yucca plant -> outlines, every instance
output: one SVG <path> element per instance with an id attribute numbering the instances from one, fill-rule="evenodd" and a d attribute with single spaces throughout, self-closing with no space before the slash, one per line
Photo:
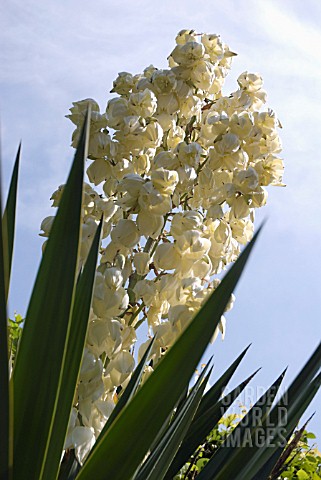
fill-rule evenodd
<path id="1" fill-rule="evenodd" d="M 1 389 L 0 422 L 1 428 L 0 479 L 29 480 L 71 479 L 84 480 L 148 480 L 173 479 L 252 378 L 254 373 L 222 399 L 222 393 L 246 352 L 241 353 L 220 379 L 205 393 L 206 383 L 211 372 L 210 362 L 202 372 L 194 387 L 189 389 L 190 380 L 219 322 L 231 294 L 234 290 L 257 238 L 257 234 L 225 276 L 220 285 L 183 333 L 157 366 L 153 374 L 141 385 L 141 378 L 152 344 L 146 351 L 87 459 L 81 467 L 77 462 L 72 451 L 63 452 L 65 438 L 84 347 L 98 252 L 101 226 L 97 230 L 86 263 L 80 272 L 76 271 L 81 224 L 80 220 L 84 165 L 87 156 L 88 120 L 87 116 L 69 176 L 33 288 L 18 349 L 11 375 L 9 371 L 10 355 L 8 349 L 6 308 L 13 248 L 16 196 L 20 151 L 18 152 L 0 231 L 0 303 L 0 363 Z M 321 344 L 317 349 L 280 400 L 274 403 L 284 372 L 251 409 L 199 474 L 199 479 L 239 480 L 268 478 L 300 418 L 320 386 Z"/>

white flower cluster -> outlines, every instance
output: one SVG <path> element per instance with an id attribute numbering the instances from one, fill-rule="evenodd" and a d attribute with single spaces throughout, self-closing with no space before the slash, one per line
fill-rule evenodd
<path id="1" fill-rule="evenodd" d="M 168 69 L 157 69 L 151 65 L 138 75 L 121 72 L 114 82 L 112 92 L 118 95 L 108 101 L 106 112 L 101 113 L 96 101 L 88 99 L 74 103 L 68 116 L 76 126 L 71 143 L 76 148 L 87 107 L 91 104 L 89 158 L 92 162 L 86 171 L 91 185 L 86 184 L 83 202 L 83 220 L 81 262 L 85 261 L 99 218 L 104 214 L 103 242 L 96 280 L 86 348 L 66 448 L 74 447 L 81 462 L 101 430 L 113 407 L 116 389 L 126 385 L 134 368 L 133 348 L 138 327 L 146 318 L 150 335 L 157 334 L 147 375 L 200 308 L 205 299 L 220 282 L 215 276 L 239 255 L 240 247 L 248 242 L 253 234 L 254 209 L 265 205 L 267 198 L 266 185 L 282 185 L 283 162 L 277 155 L 281 150 L 277 129 L 278 121 L 271 110 L 260 110 L 266 100 L 260 75 L 245 72 L 238 77 L 238 89 L 228 96 L 223 95 L 222 88 L 234 55 L 218 35 L 198 34 L 191 30 L 182 30 L 176 38 L 176 46 L 170 55 Z M 53 218 L 47 217 L 42 224 L 43 235 L 48 236 Z M 58 206 L 62 186 L 53 195 L 53 205 Z M 150 340 L 139 347 L 139 358 L 143 354 Z M 222 317 L 220 329 L 224 337 L 226 319 Z"/>

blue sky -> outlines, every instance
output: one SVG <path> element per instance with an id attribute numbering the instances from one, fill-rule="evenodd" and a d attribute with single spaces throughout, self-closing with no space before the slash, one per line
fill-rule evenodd
<path id="1" fill-rule="evenodd" d="M 172 49 L 176 33 L 183 28 L 193 28 L 199 32 L 216 33 L 237 53 L 227 84 L 226 91 L 234 89 L 237 76 L 245 70 L 261 73 L 268 95 L 268 105 L 276 111 L 283 125 L 282 138 L 286 188 L 270 188 L 268 205 L 258 214 L 256 225 L 264 218 L 269 219 L 236 293 L 237 300 L 233 310 L 228 315 L 228 329 L 224 343 L 219 339 L 210 349 L 214 356 L 215 368 L 213 376 L 219 375 L 245 346 L 253 342 L 234 382 L 240 381 L 260 365 L 262 369 L 253 384 L 267 387 L 288 364 L 287 383 L 291 380 L 320 340 L 321 332 L 321 284 L 320 280 L 321 230 L 320 199 L 321 177 L 321 28 L 321 3 L 317 0 L 244 0 L 240 1 L 188 0 L 137 1 L 73 0 L 66 2 L 4 0 L 0 7 L 0 40 L 1 44 L 0 101 L 4 182 L 7 184 L 18 141 L 23 140 L 21 179 L 19 187 L 18 224 L 10 305 L 10 310 L 24 313 L 41 254 L 42 239 L 38 235 L 41 220 L 52 212 L 49 199 L 53 191 L 65 180 L 73 153 L 69 145 L 73 126 L 65 117 L 72 101 L 93 97 L 105 108 L 113 80 L 119 71 L 139 72 L 151 63 L 160 68 L 166 67 L 166 58 Z M 320 394 L 310 410 L 319 410 L 311 424 L 321 438 Z"/>

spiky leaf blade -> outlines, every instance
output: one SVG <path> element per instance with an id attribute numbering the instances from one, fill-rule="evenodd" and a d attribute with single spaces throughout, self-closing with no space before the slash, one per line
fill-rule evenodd
<path id="1" fill-rule="evenodd" d="M 0 222 L 0 386 L 1 390 L 0 401 L 0 437 L 1 441 L 0 454 L 0 479 L 9 480 L 9 472 L 12 462 L 12 419 L 10 406 L 11 400 L 9 381 L 7 322 L 7 313 L 6 309 L 7 297 L 8 265 L 9 261 L 8 256 L 7 237 L 7 233 L 3 227 L 3 222 Z M 1 161 L 0 164 L 0 214 L 2 214 L 1 172 Z"/>
<path id="2" fill-rule="evenodd" d="M 244 452 L 248 442 L 252 442 L 257 430 L 260 426 L 261 422 L 265 419 L 269 412 L 273 403 L 285 374 L 285 370 L 263 395 L 259 399 L 243 418 L 241 422 L 236 427 L 206 465 L 199 475 L 199 480 L 217 479 L 221 480 L 230 478 L 234 478 L 237 473 L 238 464 L 236 459 L 240 451 Z M 247 479 L 252 477 L 243 477 Z M 242 461 L 246 461 L 244 457 Z"/>
<path id="3" fill-rule="evenodd" d="M 63 367 L 62 376 L 56 411 L 51 432 L 51 436 L 43 470 L 43 477 L 47 480 L 54 480 L 56 479 L 64 444 L 69 419 L 76 386 L 83 354 L 92 297 L 102 225 L 102 220 L 98 227 L 92 243 L 88 257 L 76 287 L 75 299 L 72 314 L 70 328 L 71 335 L 69 335 Z"/>
<path id="4" fill-rule="evenodd" d="M 6 281 L 7 289 L 7 297 L 8 295 L 9 287 L 11 270 L 13 253 L 16 212 L 17 195 L 18 177 L 20 160 L 21 150 L 21 144 L 20 142 L 17 152 L 12 175 L 10 183 L 8 195 L 6 204 L 3 216 L 3 228 L 6 233 L 7 239 L 7 277 Z"/>
<path id="5" fill-rule="evenodd" d="M 271 423 L 271 419 L 269 419 L 269 424 L 265 427 L 270 430 L 266 437 L 268 442 L 263 446 L 255 445 L 255 449 L 251 449 L 251 455 L 249 456 L 248 448 L 239 453 L 237 461 L 239 466 L 235 480 L 241 480 L 244 478 L 253 478 L 268 460 L 281 445 L 285 446 L 288 432 L 294 429 L 302 415 L 309 405 L 318 391 L 321 385 L 321 372 L 318 376 L 305 386 L 302 392 L 296 396 L 298 401 L 292 401 L 287 410 L 286 419 L 286 424 L 282 415 L 275 424 Z M 248 460 L 244 465 L 244 458 L 248 458 Z"/>
<path id="6" fill-rule="evenodd" d="M 158 480 L 163 478 L 171 463 L 192 421 L 198 406 L 211 373 L 207 374 L 205 380 L 203 381 L 205 371 L 203 371 L 194 387 L 178 413 L 174 418 L 172 422 L 155 449 L 150 455 L 139 471 L 135 476 L 135 480 Z"/>
<path id="7" fill-rule="evenodd" d="M 38 272 L 28 307 L 26 318 L 13 373 L 14 397 L 14 457 L 20 459 L 14 463 L 14 480 L 24 479 L 27 471 L 31 480 L 43 479 L 43 471 L 50 441 L 53 422 L 57 408 L 67 344 L 70 331 L 70 325 L 75 283 L 80 231 L 84 162 L 87 155 L 89 114 L 87 114 L 79 143 L 71 169 L 50 234 Z M 24 441 L 26 432 L 28 432 L 28 442 Z"/>
<path id="8" fill-rule="evenodd" d="M 195 451 L 198 446 L 204 442 L 206 438 L 214 428 L 227 410 L 248 384 L 257 372 L 254 372 L 251 376 L 239 385 L 228 394 L 220 400 L 209 406 L 203 414 L 199 416 L 196 414 L 172 463 L 164 479 L 165 480 L 171 480 L 184 465 Z"/>
<path id="9" fill-rule="evenodd" d="M 218 401 L 233 375 L 247 352 L 250 346 L 246 347 L 219 379 L 215 383 L 206 393 L 203 397 L 196 414 L 195 420 L 202 415 Z"/>

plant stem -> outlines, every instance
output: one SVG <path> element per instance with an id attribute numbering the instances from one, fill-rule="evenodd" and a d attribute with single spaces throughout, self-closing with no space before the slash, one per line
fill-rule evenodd
<path id="1" fill-rule="evenodd" d="M 135 319 L 140 313 L 143 309 L 145 305 L 143 301 L 142 303 L 139 307 L 132 315 L 128 323 L 128 326 L 130 326 L 134 323 L 133 322 Z"/>

